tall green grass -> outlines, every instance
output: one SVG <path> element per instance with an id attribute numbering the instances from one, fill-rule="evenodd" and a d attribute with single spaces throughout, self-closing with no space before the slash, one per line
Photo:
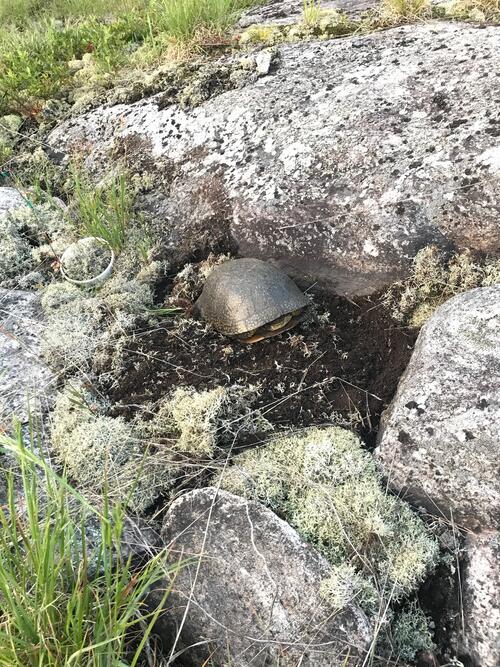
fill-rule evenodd
<path id="1" fill-rule="evenodd" d="M 148 590 L 165 576 L 163 552 L 135 570 L 131 557 L 125 557 L 121 547 L 125 516 L 123 506 L 110 507 L 105 499 L 102 511 L 96 512 L 62 477 L 58 477 L 34 452 L 32 446 L 25 446 L 21 432 L 18 428 L 14 437 L 0 436 L 0 448 L 16 459 L 21 496 L 15 490 L 14 473 L 7 471 L 7 502 L 0 510 L 0 666 L 5 667 L 132 667 L 138 665 L 154 624 L 169 593 L 166 589 L 157 610 L 147 611 L 143 603 Z M 90 545 L 86 538 L 86 516 L 90 511 L 97 519 L 97 539 Z"/>
<path id="2" fill-rule="evenodd" d="M 19 0 L 0 0 L 0 114 L 16 112 L 26 115 L 36 115 L 45 100 L 58 95 L 64 87 L 73 85 L 72 74 L 68 65 L 69 60 L 79 59 L 86 53 L 92 53 L 95 66 L 94 74 L 104 71 L 109 73 L 128 65 L 137 66 L 140 62 L 134 55 L 142 45 L 145 60 L 152 54 L 159 59 L 173 42 L 189 43 L 199 32 L 220 34 L 228 30 L 242 10 L 261 0 L 122 0 Z"/>
<path id="3" fill-rule="evenodd" d="M 39 19 L 43 17 L 51 17 L 60 19 L 83 16 L 108 16 L 118 12 L 125 12 L 136 7 L 145 8 L 149 0 L 0 0 L 0 22 L 15 22 L 20 24 L 30 19 Z"/>
<path id="4" fill-rule="evenodd" d="M 200 29 L 219 33 L 223 32 L 233 25 L 242 11 L 250 6 L 259 4 L 259 0 L 151 0 L 151 16 L 153 23 L 175 39 L 185 40 L 192 39 Z"/>
<path id="5" fill-rule="evenodd" d="M 104 238 L 116 253 L 120 252 L 124 243 L 127 227 L 132 217 L 132 197 L 127 185 L 126 179 L 123 175 L 113 180 L 107 187 L 99 189 L 87 183 L 78 171 L 73 170 L 73 204 L 79 233 L 84 236 L 92 236 Z"/>

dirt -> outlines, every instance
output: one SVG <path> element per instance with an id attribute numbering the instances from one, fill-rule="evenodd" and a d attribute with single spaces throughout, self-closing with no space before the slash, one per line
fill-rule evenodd
<path id="1" fill-rule="evenodd" d="M 314 288 L 309 293 L 314 303 L 309 316 L 292 331 L 251 345 L 245 345 L 220 335 L 198 320 L 186 315 L 158 319 L 158 326 L 144 328 L 127 341 L 124 347 L 112 362 L 116 370 L 111 374 L 100 368 L 104 391 L 116 405 L 115 412 L 130 418 L 145 404 L 153 403 L 166 395 L 176 386 L 189 385 L 201 389 L 234 384 L 258 384 L 261 388 L 260 400 L 255 406 L 263 408 L 266 416 L 277 427 L 299 427 L 313 424 L 334 423 L 355 428 L 369 447 L 373 446 L 381 413 L 393 396 L 400 378 L 409 360 L 417 332 L 398 326 L 384 309 L 377 297 L 349 301 Z"/>

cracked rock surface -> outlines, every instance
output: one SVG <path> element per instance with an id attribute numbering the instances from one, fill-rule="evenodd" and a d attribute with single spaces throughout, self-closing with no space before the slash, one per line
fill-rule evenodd
<path id="1" fill-rule="evenodd" d="M 63 162 L 74 152 L 84 157 L 86 167 L 98 178 L 117 165 L 119 156 L 126 154 L 128 169 L 157 174 L 158 183 L 144 203 L 161 222 L 167 244 L 176 247 L 192 233 L 194 246 L 217 221 L 222 222 L 242 255 L 273 260 L 298 279 L 318 280 L 342 294 L 367 294 L 406 274 L 417 251 L 432 242 L 444 247 L 470 248 L 494 253 L 500 250 L 499 204 L 500 184 L 500 120 L 493 101 L 498 98 L 498 55 L 500 51 L 500 27 L 441 22 L 428 22 L 366 35 L 333 40 L 280 45 L 270 73 L 237 89 L 215 96 L 195 108 L 183 109 L 176 105 L 161 108 L 161 94 L 134 103 L 105 106 L 66 121 L 48 136 L 56 159 Z"/>
<path id="2" fill-rule="evenodd" d="M 500 368 L 500 284 L 495 286 L 475 289 L 452 298 L 439 308 L 421 330 L 412 357 L 392 403 L 382 418 L 376 454 L 390 483 L 397 491 L 406 490 L 432 512 L 452 517 L 459 524 L 469 528 L 498 528 L 500 524 Z"/>
<path id="3" fill-rule="evenodd" d="M 303 542 L 293 528 L 262 505 L 213 488 L 190 491 L 174 502 L 166 517 L 162 535 L 164 544 L 169 546 L 171 563 L 188 559 L 194 561 L 179 570 L 166 604 L 166 613 L 161 619 L 157 628 L 165 646 L 171 647 L 178 627 L 181 623 L 189 599 L 190 604 L 177 649 L 191 646 L 184 655 L 194 664 L 203 664 L 209 655 L 218 664 L 259 667 L 266 665 L 336 667 L 359 664 L 359 658 L 370 643 L 372 630 L 364 613 L 353 602 L 334 615 L 319 596 L 319 586 L 330 570 L 328 563 L 314 549 Z M 156 604 L 161 598 L 161 591 L 152 594 Z M 196 576 L 199 554 L 203 554 L 199 572 Z"/>

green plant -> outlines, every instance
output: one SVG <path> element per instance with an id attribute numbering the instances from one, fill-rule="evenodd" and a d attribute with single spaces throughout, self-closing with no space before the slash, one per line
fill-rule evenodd
<path id="1" fill-rule="evenodd" d="M 129 56 L 129 44 L 139 45 L 147 35 L 148 28 L 145 14 L 137 11 L 129 11 L 109 23 L 93 17 L 83 20 L 60 24 L 51 20 L 30 25 L 28 30 L 17 27 L 7 27 L 0 30 L 0 113 L 18 112 L 28 116 L 37 114 L 43 106 L 43 101 L 55 95 L 65 86 L 72 83 L 72 72 L 67 62 L 91 53 L 98 72 L 110 72 L 125 64 Z"/>
<path id="2" fill-rule="evenodd" d="M 169 593 L 167 588 L 157 609 L 147 610 L 144 601 L 150 587 L 162 581 L 165 574 L 165 553 L 158 554 L 136 570 L 130 557 L 121 550 L 125 516 L 123 505 L 110 505 L 105 496 L 102 510 L 95 509 L 42 459 L 34 453 L 34 442 L 25 445 L 19 425 L 12 437 L 0 436 L 1 449 L 16 461 L 21 490 L 16 490 L 14 472 L 7 471 L 7 502 L 0 510 L 0 666 L 5 667 L 136 667 L 153 626 Z M 89 516 L 97 520 L 97 531 L 91 537 L 88 520 Z"/>
<path id="3" fill-rule="evenodd" d="M 320 0 L 303 0 L 303 8 L 302 21 L 305 25 L 310 27 L 316 25 L 319 21 L 322 15 L 321 2 Z"/>
<path id="4" fill-rule="evenodd" d="M 88 183 L 77 170 L 73 168 L 73 205 L 80 232 L 83 236 L 92 236 L 104 238 L 117 254 L 122 249 L 125 239 L 128 224 L 132 216 L 132 196 L 128 188 L 126 179 L 123 175 L 113 179 L 109 185 L 101 188 L 97 188 Z"/>
<path id="5" fill-rule="evenodd" d="M 59 19 L 82 16 L 108 16 L 118 11 L 128 11 L 136 7 L 143 7 L 147 6 L 147 0 L 0 0 L 0 22 L 4 24 L 10 22 L 23 23 L 30 19 L 40 19 L 40 17 L 53 17 Z"/>
<path id="6" fill-rule="evenodd" d="M 242 10 L 258 3 L 254 0 L 151 0 L 151 14 L 157 30 L 164 31 L 172 38 L 180 40 L 192 40 L 198 31 L 203 30 L 216 33 L 224 32 L 233 24 Z"/>

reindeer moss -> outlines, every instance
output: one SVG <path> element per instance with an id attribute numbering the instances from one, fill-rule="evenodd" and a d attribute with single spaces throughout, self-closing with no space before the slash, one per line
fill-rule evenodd
<path id="1" fill-rule="evenodd" d="M 475 260 L 472 254 L 466 251 L 448 257 L 435 246 L 428 246 L 420 251 L 415 257 L 410 275 L 406 280 L 393 284 L 385 296 L 385 304 L 390 308 L 395 319 L 413 327 L 421 327 L 440 305 L 457 294 L 478 287 L 483 287 L 500 282 L 500 260 L 495 258 L 481 261 Z"/>
<path id="2" fill-rule="evenodd" d="M 291 523 L 306 540 L 314 544 L 335 567 L 351 563 L 358 572 L 374 585 L 384 599 L 399 600 L 415 590 L 436 561 L 438 553 L 437 543 L 430 535 L 422 522 L 406 503 L 388 494 L 382 484 L 371 457 L 354 434 L 336 427 L 322 429 L 314 428 L 274 440 L 269 445 L 243 453 L 235 458 L 234 465 L 222 476 L 222 487 L 231 492 L 264 502 Z"/>
<path id="3" fill-rule="evenodd" d="M 175 470 L 168 452 L 155 447 L 140 437 L 140 431 L 131 423 L 125 421 L 120 417 L 112 417 L 106 414 L 106 405 L 80 386 L 68 386 L 58 396 L 52 418 L 51 440 L 54 451 L 68 473 L 83 491 L 99 494 L 106 488 L 110 498 L 127 503 L 133 511 L 142 512 L 171 486 Z"/>
<path id="4" fill-rule="evenodd" d="M 253 433 L 271 430 L 272 426 L 258 410 L 252 410 L 251 406 L 259 394 L 257 388 L 252 386 L 246 387 L 236 385 L 231 387 L 219 387 L 210 390 L 198 391 L 191 387 L 180 387 L 175 390 L 170 398 L 162 402 L 156 415 L 150 424 L 149 429 L 152 436 L 158 438 L 170 436 L 176 440 L 173 449 L 199 457 L 213 457 L 216 447 L 232 443 L 241 433 Z"/>

